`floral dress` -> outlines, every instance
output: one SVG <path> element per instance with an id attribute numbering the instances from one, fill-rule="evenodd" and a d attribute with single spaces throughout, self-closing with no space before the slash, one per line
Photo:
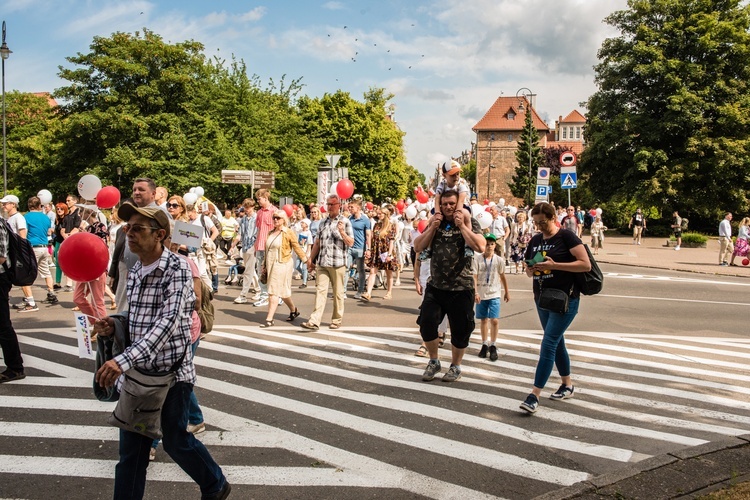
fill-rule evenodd
<path id="1" fill-rule="evenodd" d="M 396 236 L 397 229 L 395 224 L 391 223 L 390 229 L 383 238 L 380 234 L 383 223 L 379 220 L 375 225 L 372 231 L 372 235 L 371 254 L 370 259 L 367 264 L 371 268 L 373 267 L 379 270 L 389 270 L 393 271 L 397 270 L 398 264 L 397 260 L 394 256 L 395 246 L 393 251 L 389 252 Z M 390 255 L 391 259 L 384 262 L 381 256 L 385 254 Z"/>
<path id="2" fill-rule="evenodd" d="M 511 240 L 511 251 L 510 258 L 513 263 L 518 263 L 523 261 L 526 248 L 531 239 L 532 235 L 531 225 L 526 221 L 518 226 L 515 237 Z"/>

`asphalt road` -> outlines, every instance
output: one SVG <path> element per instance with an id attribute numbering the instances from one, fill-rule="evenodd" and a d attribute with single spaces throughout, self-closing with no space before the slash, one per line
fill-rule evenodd
<path id="1" fill-rule="evenodd" d="M 222 289 L 217 299 L 216 330 L 201 343 L 196 361 L 199 377 L 196 392 L 205 414 L 208 431 L 200 435 L 233 484 L 232 498 L 530 498 L 656 455 L 750 431 L 750 400 L 746 370 L 750 347 L 745 330 L 750 280 L 608 265 L 601 266 L 607 275 L 603 293 L 586 298 L 565 339 L 572 357 L 576 397 L 563 402 L 545 399 L 560 383 L 553 374 L 536 415 L 524 415 L 517 407 L 530 389 L 538 351 L 539 325 L 526 276 L 508 275 L 512 301 L 502 306 L 500 358 L 496 363 L 477 358 L 478 340 L 467 350 L 462 379 L 454 384 L 420 381 L 425 359 L 412 356 L 420 339 L 414 322 L 419 301 L 408 271 L 390 302 L 377 298 L 368 304 L 348 299 L 342 330 L 328 331 L 329 305 L 320 331 L 312 333 L 282 321 L 287 313 L 281 305 L 273 330 L 258 329 L 266 311 L 232 303 L 237 289 Z M 112 405 L 96 402 L 90 389 L 92 361 L 78 359 L 71 314 L 61 306 L 42 306 L 40 313 L 14 315 L 29 373 L 26 380 L 0 387 L 0 498 L 63 498 L 92 500 L 111 497 L 113 472 L 117 456 L 117 431 L 105 424 Z M 160 448 L 157 460 L 149 469 L 148 498 L 198 498 L 198 489 Z M 314 287 L 293 294 L 302 315 L 295 323 L 306 320 L 312 306 Z M 449 363 L 449 351 L 443 348 L 444 373 Z"/>

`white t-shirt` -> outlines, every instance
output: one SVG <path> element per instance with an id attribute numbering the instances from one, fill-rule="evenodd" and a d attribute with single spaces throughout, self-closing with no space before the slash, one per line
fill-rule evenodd
<path id="1" fill-rule="evenodd" d="M 20 212 L 16 212 L 14 215 L 7 219 L 7 220 L 13 231 L 17 234 L 19 234 L 19 231 L 23 229 L 27 229 L 26 221 L 24 217 Z"/>
<path id="2" fill-rule="evenodd" d="M 481 253 L 475 253 L 472 263 L 472 274 L 476 275 L 477 287 L 477 294 L 478 292 L 481 300 L 485 300 L 495 298 L 500 298 L 502 295 L 502 289 L 500 275 L 505 273 L 505 264 L 503 259 L 494 254 L 488 259 Z"/>
<path id="3" fill-rule="evenodd" d="M 205 228 L 204 237 L 209 238 L 215 225 L 212 220 L 209 216 L 205 216 L 198 215 L 194 221 L 191 223 L 198 226 L 203 226 L 205 223 Z M 203 219 L 203 223 L 201 222 L 201 218 Z"/>
<path id="4" fill-rule="evenodd" d="M 460 178 L 456 184 L 456 185 L 452 187 L 448 186 L 445 179 L 442 179 L 438 185 L 435 190 L 435 195 L 442 195 L 444 192 L 453 191 L 457 192 L 459 195 L 464 194 L 469 195 L 470 191 L 468 184 L 465 179 Z"/>
<path id="5" fill-rule="evenodd" d="M 508 228 L 508 224 L 506 218 L 500 214 L 495 220 L 494 218 L 489 228 L 490 232 L 496 236 L 498 240 L 503 239 L 505 235 L 506 228 Z"/>

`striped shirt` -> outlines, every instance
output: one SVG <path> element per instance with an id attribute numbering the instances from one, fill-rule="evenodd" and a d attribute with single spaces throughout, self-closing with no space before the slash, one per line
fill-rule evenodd
<path id="1" fill-rule="evenodd" d="M 190 326 L 195 299 L 191 271 L 188 263 L 164 248 L 156 267 L 142 278 L 142 264 L 139 260 L 128 274 L 127 295 L 129 307 L 128 316 L 131 345 L 120 355 L 114 358 L 118 365 L 124 372 L 135 366 L 149 372 L 160 372 L 169 371 L 176 362 L 185 354 L 181 367 L 177 371 L 176 381 L 195 383 L 196 373 L 190 348 L 191 342 Z M 118 390 L 121 386 L 123 375 L 118 381 Z"/>
<path id="2" fill-rule="evenodd" d="M 262 208 L 256 211 L 256 229 L 257 227 L 255 247 L 256 251 L 265 251 L 265 247 L 268 233 L 273 229 L 273 215 L 276 210 L 276 207 L 270 205 L 266 208 Z"/>
<path id="3" fill-rule="evenodd" d="M 326 217 L 320 224 L 317 236 L 320 242 L 317 264 L 322 267 L 341 267 L 346 265 L 348 248 L 343 239 L 337 226 L 339 221 L 343 221 L 345 226 L 345 232 L 348 236 L 353 238 L 353 229 L 350 220 L 341 214 L 334 218 Z"/>

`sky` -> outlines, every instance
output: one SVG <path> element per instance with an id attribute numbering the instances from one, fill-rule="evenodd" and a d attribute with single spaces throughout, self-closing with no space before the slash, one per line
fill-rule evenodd
<path id="1" fill-rule="evenodd" d="M 587 113 L 581 105 L 596 89 L 593 70 L 602 41 L 619 34 L 603 21 L 608 14 L 626 8 L 626 0 L 337 0 L 277 0 L 261 2 L 233 0 L 196 1 L 96 0 L 6 0 L 0 9 L 0 18 L 7 23 L 6 42 L 13 52 L 5 63 L 5 89 L 29 92 L 52 91 L 68 83 L 58 77 L 59 67 L 74 68 L 65 58 L 87 52 L 94 36 L 108 37 L 115 32 L 135 32 L 147 28 L 171 43 L 193 40 L 203 43 L 206 55 L 245 60 L 250 74 L 258 76 L 264 88 L 271 81 L 302 79 L 303 93 L 315 98 L 341 89 L 359 101 L 369 88 L 383 88 L 393 96 L 394 119 L 403 132 L 407 161 L 429 178 L 438 163 L 469 149 L 476 136 L 472 129 L 499 96 L 514 96 L 522 87 L 533 91 L 537 111 L 551 128 L 556 120 L 575 109 Z"/>

